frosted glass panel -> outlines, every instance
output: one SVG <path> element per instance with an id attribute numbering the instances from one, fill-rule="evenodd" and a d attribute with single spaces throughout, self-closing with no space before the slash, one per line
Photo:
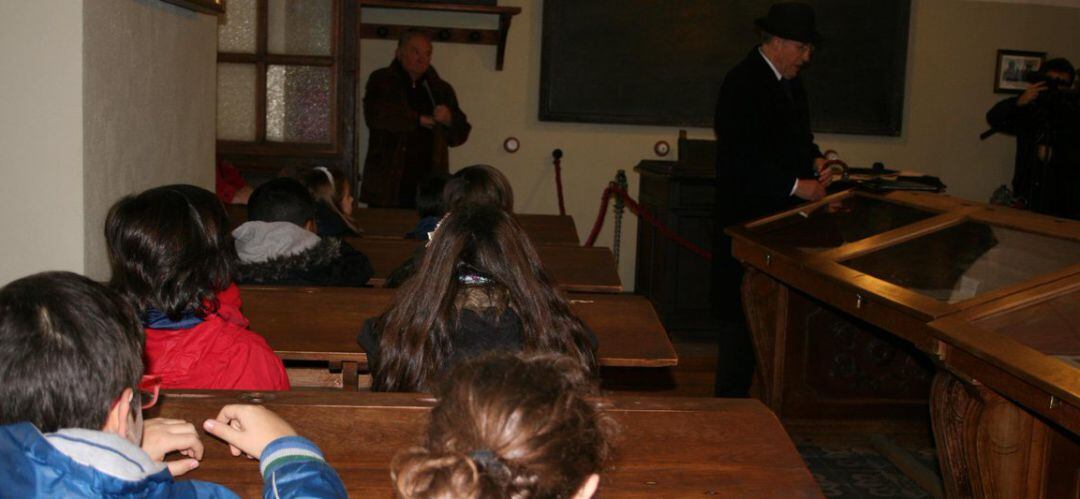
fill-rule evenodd
<path id="1" fill-rule="evenodd" d="M 267 73 L 267 140 L 279 142 L 305 142 L 330 143 L 331 77 L 330 69 L 324 67 L 269 65 Z"/>
<path id="2" fill-rule="evenodd" d="M 225 16 L 219 17 L 218 44 L 218 52 L 254 54 L 256 47 L 256 0 L 228 0 Z"/>
<path id="3" fill-rule="evenodd" d="M 217 139 L 224 140 L 255 141 L 256 104 L 255 99 L 256 77 L 256 66 L 251 64 L 218 63 L 217 99 Z"/>
<path id="4" fill-rule="evenodd" d="M 331 56 L 331 38 L 333 10 L 332 0 L 268 0 L 268 52 L 275 54 Z"/>

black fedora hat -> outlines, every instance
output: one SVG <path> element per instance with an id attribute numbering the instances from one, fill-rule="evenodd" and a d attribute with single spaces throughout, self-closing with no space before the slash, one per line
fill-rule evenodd
<path id="1" fill-rule="evenodd" d="M 808 43 L 820 43 L 821 35 L 816 31 L 814 10 L 809 4 L 798 2 L 785 2 L 771 5 L 767 17 L 757 19 L 755 23 L 762 30 L 772 35 L 791 40 Z"/>

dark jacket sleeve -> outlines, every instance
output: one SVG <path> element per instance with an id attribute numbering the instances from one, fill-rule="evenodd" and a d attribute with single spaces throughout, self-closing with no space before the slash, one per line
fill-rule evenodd
<path id="1" fill-rule="evenodd" d="M 340 246 L 338 258 L 332 263 L 330 271 L 330 286 L 342 286 L 361 287 L 367 284 L 373 275 L 373 269 L 367 256 L 342 241 Z"/>
<path id="2" fill-rule="evenodd" d="M 440 81 L 438 87 L 440 88 L 438 102 L 446 106 L 451 110 L 452 116 L 452 121 L 451 126 L 447 128 L 446 138 L 448 146 L 453 147 L 459 146 L 467 141 L 471 130 L 471 125 L 468 121 L 466 114 L 460 108 L 456 94 L 452 87 L 444 81 Z"/>
<path id="3" fill-rule="evenodd" d="M 1022 107 L 1018 105 L 1016 96 L 1000 101 L 987 112 L 986 117 L 987 123 L 994 129 L 1000 132 L 1016 135 L 1029 125 L 1032 120 L 1034 113 L 1031 112 L 1034 106 L 1026 106 Z"/>
<path id="4" fill-rule="evenodd" d="M 419 114 L 410 108 L 404 100 L 397 80 L 390 69 L 381 69 L 372 73 L 368 81 L 363 101 L 365 121 L 369 129 L 386 131 L 396 133 L 407 133 L 416 130 L 419 126 Z"/>

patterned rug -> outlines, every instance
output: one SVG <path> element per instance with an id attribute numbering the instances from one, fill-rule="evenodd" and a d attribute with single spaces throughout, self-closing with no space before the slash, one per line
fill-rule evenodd
<path id="1" fill-rule="evenodd" d="M 923 490 L 870 446 L 801 441 L 796 438 L 796 446 L 826 497 L 846 499 L 875 498 L 901 498 L 905 499 L 928 498 L 933 497 Z M 937 470 L 936 454 L 932 448 L 924 449 L 907 449 L 910 454 L 931 470 Z"/>

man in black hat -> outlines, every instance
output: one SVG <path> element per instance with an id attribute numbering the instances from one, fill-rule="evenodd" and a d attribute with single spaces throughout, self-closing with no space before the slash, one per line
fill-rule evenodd
<path id="1" fill-rule="evenodd" d="M 717 204 L 713 294 L 717 310 L 725 326 L 720 333 L 720 348 L 715 389 L 717 396 L 745 396 L 749 388 L 754 362 L 753 352 L 743 316 L 740 295 L 742 266 L 730 256 L 731 239 L 723 234 L 723 227 L 780 211 L 803 201 L 821 199 L 832 176 L 824 173 L 824 160 L 811 132 L 806 94 L 797 74 L 810 60 L 820 36 L 816 30 L 814 10 L 807 3 L 774 3 L 766 17 L 757 20 L 762 42 L 726 75 L 719 94 L 714 126 L 717 142 Z"/>

